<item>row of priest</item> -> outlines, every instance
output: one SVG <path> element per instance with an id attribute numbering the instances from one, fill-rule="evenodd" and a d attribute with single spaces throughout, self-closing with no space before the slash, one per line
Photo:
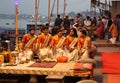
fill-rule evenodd
<path id="1" fill-rule="evenodd" d="M 24 35 L 22 39 L 22 44 L 21 48 L 22 50 L 26 50 L 28 49 L 32 51 L 38 55 L 39 59 L 41 59 L 43 61 L 48 59 L 52 61 L 56 61 L 58 57 L 64 56 L 68 58 L 68 61 L 76 61 L 80 59 L 91 58 L 89 57 L 94 58 L 94 55 L 96 48 L 92 42 L 91 38 L 88 35 L 86 30 L 81 29 L 78 37 L 77 32 L 75 28 L 71 28 L 69 31 L 68 35 L 66 36 L 65 37 L 60 29 L 58 30 L 56 35 L 52 36 L 49 32 L 49 28 L 45 26 L 42 28 L 42 32 L 37 36 L 35 34 L 35 30 L 34 28 L 30 28 L 29 33 Z"/>

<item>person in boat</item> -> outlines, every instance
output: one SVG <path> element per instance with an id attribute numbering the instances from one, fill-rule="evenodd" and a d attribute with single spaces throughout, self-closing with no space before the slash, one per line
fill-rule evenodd
<path id="1" fill-rule="evenodd" d="M 68 57 L 68 61 L 75 61 L 79 59 L 78 54 L 77 46 L 78 38 L 77 32 L 75 28 L 71 28 L 69 34 L 70 35 L 67 35 L 65 42 L 66 51 L 65 49 L 66 52 L 66 56 Z"/>
<path id="2" fill-rule="evenodd" d="M 50 33 L 49 35 L 49 28 L 46 26 L 44 26 L 42 30 L 42 34 L 39 35 L 37 39 L 37 43 L 35 44 L 37 44 L 38 54 L 39 58 L 44 61 L 44 60 L 48 59 L 52 59 L 52 57 L 53 53 L 52 55 L 51 45 L 52 37 Z"/>
<path id="3" fill-rule="evenodd" d="M 93 58 L 94 58 L 95 50 L 96 52 L 96 47 L 92 44 L 92 40 L 91 39 L 88 35 L 86 30 L 81 29 L 80 31 L 80 35 L 78 39 L 78 45 L 77 45 L 80 57 L 80 59 Z"/>

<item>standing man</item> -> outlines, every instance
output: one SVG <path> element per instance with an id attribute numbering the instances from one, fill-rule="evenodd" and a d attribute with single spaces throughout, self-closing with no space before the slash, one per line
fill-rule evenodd
<path id="1" fill-rule="evenodd" d="M 111 15 L 108 15 L 107 19 L 108 17 L 107 29 L 106 31 L 108 32 L 106 32 L 108 37 L 107 42 L 108 42 L 111 37 L 111 33 L 109 31 L 110 26 L 112 25 L 113 21 L 111 17 Z"/>
<path id="2" fill-rule="evenodd" d="M 76 16 L 75 23 L 77 23 L 81 28 L 84 24 L 83 19 L 81 14 L 79 13 L 78 12 Z"/>
<path id="3" fill-rule="evenodd" d="M 60 29 L 62 22 L 62 18 L 61 20 L 60 15 L 57 15 L 57 19 L 56 17 L 54 25 L 59 27 Z"/>
<path id="4" fill-rule="evenodd" d="M 88 15 L 86 18 L 86 20 L 84 20 L 84 24 L 86 28 L 87 32 L 88 30 L 88 35 L 91 36 L 91 22 L 92 24 L 91 19 Z"/>
<path id="5" fill-rule="evenodd" d="M 63 24 L 65 28 L 65 29 L 69 30 L 70 28 L 70 23 L 69 16 L 66 16 L 64 19 Z"/>
<path id="6" fill-rule="evenodd" d="M 118 15 L 117 25 L 118 29 L 118 36 L 117 40 L 119 40 L 120 34 L 120 15 Z"/>

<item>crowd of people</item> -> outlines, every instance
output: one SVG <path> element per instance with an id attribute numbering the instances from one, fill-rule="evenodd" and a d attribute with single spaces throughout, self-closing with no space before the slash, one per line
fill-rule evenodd
<path id="1" fill-rule="evenodd" d="M 81 14 L 79 13 L 78 12 L 75 19 L 69 19 L 69 16 L 67 16 L 63 19 L 62 19 L 59 14 L 55 20 L 55 21 L 54 25 L 52 29 L 48 28 L 51 27 L 47 24 L 41 27 L 40 29 L 40 33 L 37 37 L 35 34 L 35 28 L 31 27 L 29 33 L 24 35 L 22 39 L 22 49 L 28 49 L 28 48 L 32 49 L 32 51 L 38 55 L 41 60 L 46 60 L 46 58 L 52 60 L 57 60 L 58 57 L 63 56 L 67 57 L 68 59 L 68 61 L 76 61 L 82 59 L 90 58 L 94 58 L 95 53 L 96 49 L 95 45 L 91 42 L 97 38 L 102 39 L 106 38 L 107 35 L 107 40 L 108 44 L 110 42 L 114 44 L 119 37 L 120 27 L 120 15 L 117 15 L 116 19 L 112 19 L 110 15 L 105 16 L 101 16 L 98 18 L 94 17 L 92 18 L 89 16 L 86 17 L 86 19 L 83 19 Z"/>

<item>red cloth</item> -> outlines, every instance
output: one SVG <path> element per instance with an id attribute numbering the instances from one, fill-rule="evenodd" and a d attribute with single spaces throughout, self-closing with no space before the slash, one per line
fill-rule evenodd
<path id="1" fill-rule="evenodd" d="M 120 52 L 109 52 L 111 53 L 104 52 L 106 53 L 102 53 L 102 69 L 103 73 L 110 74 L 120 74 Z"/>
<path id="2" fill-rule="evenodd" d="M 80 62 L 76 63 L 74 68 L 76 69 L 81 68 L 86 68 L 92 70 L 93 66 L 93 64 L 91 63 L 78 63 Z"/>
<path id="3" fill-rule="evenodd" d="M 99 38 L 103 38 L 103 36 L 104 26 L 102 25 L 100 25 L 97 29 L 96 31 Z"/>
<path id="4" fill-rule="evenodd" d="M 83 73 L 90 71 L 92 72 L 93 70 L 93 64 L 91 63 L 83 63 L 79 62 L 75 64 L 74 69 L 74 75 L 81 75 Z"/>
<path id="5" fill-rule="evenodd" d="M 120 75 L 112 74 L 108 74 L 108 83 L 120 83 Z"/>
<path id="6" fill-rule="evenodd" d="M 36 62 L 37 63 L 34 63 L 28 67 L 32 67 L 45 68 L 53 68 L 56 64 L 56 62 L 38 62 L 40 63 Z"/>

